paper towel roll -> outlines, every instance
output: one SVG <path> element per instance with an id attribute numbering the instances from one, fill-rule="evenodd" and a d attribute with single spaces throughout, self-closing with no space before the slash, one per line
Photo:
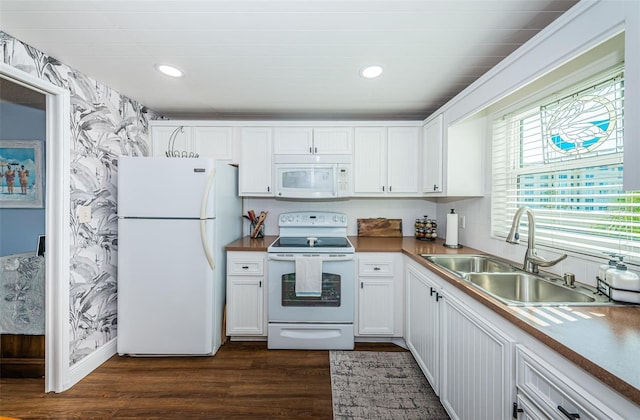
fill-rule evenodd
<path id="1" fill-rule="evenodd" d="M 454 247 L 458 246 L 458 216 L 452 208 L 451 213 L 447 214 L 446 225 L 446 230 L 445 245 L 448 246 L 454 246 Z"/>

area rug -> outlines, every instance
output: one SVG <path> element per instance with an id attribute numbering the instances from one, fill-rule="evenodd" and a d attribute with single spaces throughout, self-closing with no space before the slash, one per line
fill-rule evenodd
<path id="1" fill-rule="evenodd" d="M 331 381 L 334 419 L 418 419 L 422 420 L 441 419 L 449 419 L 449 417 L 412 356 L 410 352 L 330 351 Z"/>

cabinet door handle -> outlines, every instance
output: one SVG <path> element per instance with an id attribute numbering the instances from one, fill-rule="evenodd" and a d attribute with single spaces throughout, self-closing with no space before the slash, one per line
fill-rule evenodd
<path id="1" fill-rule="evenodd" d="M 363 282 L 361 282 L 361 289 L 363 289 Z"/>
<path id="2" fill-rule="evenodd" d="M 433 189 L 433 191 L 437 191 L 437 186 L 438 185 L 434 184 Z"/>
<path id="3" fill-rule="evenodd" d="M 513 407 L 512 416 L 515 420 L 516 419 L 518 418 L 518 413 L 523 413 L 524 411 L 523 409 L 519 408 L 518 407 L 517 403 L 513 403 Z"/>
<path id="4" fill-rule="evenodd" d="M 384 193 L 385 189 L 385 186 L 382 186 L 382 190 Z"/>
<path id="5" fill-rule="evenodd" d="M 267 190 L 267 192 L 270 192 L 270 188 L 268 185 Z"/>
<path id="6" fill-rule="evenodd" d="M 312 147 L 309 147 L 309 153 L 312 154 L 313 152 L 313 151 Z"/>
<path id="7" fill-rule="evenodd" d="M 317 153 L 317 147 L 314 148 L 314 153 Z"/>
<path id="8" fill-rule="evenodd" d="M 249 269 L 249 267 L 247 266 L 242 266 L 242 269 L 245 270 Z"/>
<path id="9" fill-rule="evenodd" d="M 379 267 L 374 267 L 373 270 L 375 271 L 379 271 L 382 269 Z"/>
<path id="10" fill-rule="evenodd" d="M 438 302 L 442 297 L 443 299 L 443 295 L 440 295 L 440 294 L 436 292 L 436 302 Z"/>
<path id="11" fill-rule="evenodd" d="M 577 413 L 571 413 L 569 412 L 560 405 L 557 406 L 557 407 L 559 411 L 563 414 L 569 419 L 573 420 L 581 418 L 579 417 L 581 416 Z"/>
<path id="12" fill-rule="evenodd" d="M 392 192 L 392 186 L 389 186 L 389 192 Z"/>
<path id="13" fill-rule="evenodd" d="M 259 288 L 262 288 L 262 281 L 259 281 Z"/>
<path id="14" fill-rule="evenodd" d="M 430 287 L 430 296 L 434 296 L 432 295 L 437 291 L 432 287 Z"/>

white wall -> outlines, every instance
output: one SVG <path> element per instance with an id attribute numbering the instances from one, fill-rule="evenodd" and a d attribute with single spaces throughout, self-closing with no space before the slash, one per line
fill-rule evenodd
<path id="1" fill-rule="evenodd" d="M 277 235 L 279 231 L 277 220 L 280 213 L 296 211 L 325 211 L 345 213 L 348 217 L 348 235 L 357 235 L 357 218 L 374 218 L 378 217 L 402 219 L 403 236 L 413 236 L 415 219 L 427 215 L 433 218 L 436 212 L 436 204 L 422 199 L 394 199 L 390 198 L 378 199 L 364 199 L 332 200 L 323 201 L 315 200 L 297 201 L 253 198 L 245 198 L 243 202 L 245 215 L 248 210 L 253 209 L 258 213 L 263 210 L 269 212 L 265 224 L 265 235 Z M 247 226 L 245 222 L 244 233 L 248 234 Z"/>

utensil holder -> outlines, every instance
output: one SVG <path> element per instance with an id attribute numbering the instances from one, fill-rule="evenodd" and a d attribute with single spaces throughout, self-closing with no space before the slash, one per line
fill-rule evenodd
<path id="1" fill-rule="evenodd" d="M 259 229 L 254 233 L 256 226 L 259 223 L 256 221 L 251 221 L 250 224 L 250 234 L 252 239 L 264 238 L 264 230 L 265 228 L 264 223 L 261 224 Z"/>

